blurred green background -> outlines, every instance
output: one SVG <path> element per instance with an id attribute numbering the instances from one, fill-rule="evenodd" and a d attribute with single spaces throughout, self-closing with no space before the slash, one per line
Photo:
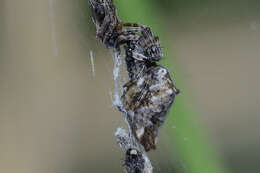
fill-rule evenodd
<path id="1" fill-rule="evenodd" d="M 91 20 L 87 0 L 0 0 L 0 165 L 0 172 L 11 173 L 75 173 L 98 172 L 123 172 L 123 153 L 115 142 L 113 135 L 117 127 L 125 126 L 122 116 L 112 105 L 111 93 L 113 89 L 113 62 L 109 52 L 95 37 L 95 31 Z M 260 158 L 259 112 L 260 95 L 258 91 L 260 84 L 259 74 L 260 54 L 260 1 L 252 0 L 218 0 L 202 0 L 198 1 L 182 0 L 115 0 L 120 17 L 125 21 L 141 23 L 150 26 L 156 35 L 160 36 L 165 56 L 161 63 L 169 69 L 181 93 L 169 114 L 166 124 L 160 131 L 158 149 L 149 153 L 155 172 L 170 173 L 251 173 L 260 172 L 259 162 Z M 90 51 L 94 51 L 95 75 L 91 72 Z"/>

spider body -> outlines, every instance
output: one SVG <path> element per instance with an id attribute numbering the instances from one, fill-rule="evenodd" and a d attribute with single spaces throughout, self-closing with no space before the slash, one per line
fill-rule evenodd
<path id="1" fill-rule="evenodd" d="M 158 138 L 159 128 L 163 125 L 170 107 L 179 91 L 175 86 L 167 69 L 161 66 L 156 64 L 163 56 L 160 44 L 159 37 L 155 36 L 149 27 L 142 25 L 121 22 L 117 14 L 117 12 L 112 0 L 88 0 L 92 11 L 92 20 L 95 25 L 97 38 L 108 48 L 113 48 L 120 53 L 120 46 L 124 44 L 126 58 L 125 58 L 130 81 L 125 84 L 123 94 L 121 97 L 122 105 L 119 109 L 123 112 L 127 114 L 127 119 L 131 129 L 135 137 L 142 145 L 146 151 L 156 148 L 157 138 Z M 128 158 L 133 157 L 135 152 L 126 153 Z M 138 158 L 138 151 L 135 149 L 137 158 Z M 129 159 L 126 159 L 126 166 L 127 164 Z"/>
<path id="2" fill-rule="evenodd" d="M 126 47 L 125 45 L 126 54 L 127 56 L 132 57 L 138 60 L 145 61 L 150 61 L 152 62 L 159 61 L 162 57 L 163 56 L 160 44 L 159 38 L 153 34 L 150 28 L 142 26 L 140 38 L 139 36 L 138 40 L 130 41 L 128 43 Z"/>
<path id="3" fill-rule="evenodd" d="M 136 40 L 140 37 L 136 33 L 141 31 L 141 25 L 128 23 L 125 24 L 121 22 L 117 14 L 117 11 L 113 3 L 113 0 L 89 0 L 90 8 L 91 6 L 92 16 L 92 20 L 95 25 L 96 29 L 96 34 L 98 39 L 109 48 L 114 48 L 119 49 L 119 46 L 124 43 L 130 40 Z M 124 27 L 128 27 L 124 29 L 123 30 Z"/>
<path id="4" fill-rule="evenodd" d="M 141 61 L 129 56 L 126 56 L 125 60 L 128 73 L 129 79 L 131 80 L 139 78 L 139 77 L 142 73 L 143 71 L 147 70 L 147 67 L 148 69 L 150 65 L 151 66 L 155 63 L 152 63 L 148 61 Z"/>
<path id="5" fill-rule="evenodd" d="M 146 62 L 143 62 L 142 67 L 138 73 L 134 74 L 137 78 L 133 78 L 128 82 L 124 85 L 124 90 L 123 94 L 121 98 L 123 105 L 124 110 L 128 113 L 128 120 L 135 136 L 138 141 L 142 144 L 146 151 L 148 151 L 152 149 L 156 149 L 156 145 L 157 141 L 159 128 L 163 125 L 167 115 L 167 113 L 175 98 L 179 91 L 175 86 L 173 82 L 170 77 L 169 73 L 167 69 L 154 63 L 146 65 Z"/>
<path id="6" fill-rule="evenodd" d="M 113 3 L 113 0 L 89 0 L 90 5 L 92 13 L 92 20 L 96 27 L 96 34 L 98 39 L 109 48 L 115 48 L 119 51 L 120 45 L 127 43 L 128 45 L 128 49 L 127 53 L 133 57 L 139 60 L 154 61 L 159 61 L 162 57 L 162 53 L 159 38 L 154 35 L 149 27 L 143 25 L 132 23 L 125 23 L 121 22 L 118 16 L 117 11 Z"/>
<path id="7" fill-rule="evenodd" d="M 112 41 L 116 36 L 117 30 L 121 29 L 121 23 L 118 17 L 117 12 L 112 0 L 89 0 L 90 8 L 91 6 L 92 16 L 92 20 L 96 27 L 96 34 L 98 39 L 108 47 L 112 47 L 113 43 L 113 41 Z"/>

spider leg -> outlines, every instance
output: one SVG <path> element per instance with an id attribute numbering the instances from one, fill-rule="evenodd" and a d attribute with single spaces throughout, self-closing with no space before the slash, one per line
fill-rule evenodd
<path id="1" fill-rule="evenodd" d="M 118 47 L 123 44 L 129 41 L 135 41 L 139 39 L 140 37 L 141 36 L 136 33 L 137 32 L 140 30 L 123 30 L 125 31 L 121 31 L 120 30 L 119 35 L 116 39 L 114 43 L 114 47 Z"/>
<path id="2" fill-rule="evenodd" d="M 149 40 L 150 42 L 150 39 L 154 39 L 154 34 L 152 32 L 150 27 L 140 24 L 132 23 L 123 23 L 123 26 L 126 27 L 131 27 L 127 29 L 130 30 L 136 30 L 136 32 L 141 32 L 142 38 L 148 41 Z"/>
<path id="3" fill-rule="evenodd" d="M 118 21 L 116 17 L 115 16 L 107 15 L 102 25 L 98 31 L 97 34 L 98 36 L 104 44 L 108 47 L 113 47 L 114 45 L 113 37 L 117 37 L 117 33 L 115 32 L 117 24 L 118 24 Z"/>
<path id="4" fill-rule="evenodd" d="M 138 27 L 129 27 L 131 28 L 122 29 L 116 32 L 119 34 L 123 34 L 126 35 L 132 33 L 141 33 L 143 29 L 144 28 Z"/>
<path id="5" fill-rule="evenodd" d="M 110 22 L 110 16 L 108 15 L 106 15 L 104 19 L 102 24 L 101 25 L 97 27 L 97 31 L 96 31 L 98 36 L 101 37 L 102 37 L 102 34 L 103 36 L 105 32 L 108 28 L 110 24 L 109 20 Z"/>
<path id="6" fill-rule="evenodd" d="M 138 51 L 133 51 L 132 53 L 132 57 L 137 60 L 141 61 L 145 61 L 143 60 L 148 59 L 148 57 L 142 54 L 137 52 Z"/>
<path id="7" fill-rule="evenodd" d="M 139 42 L 141 47 L 148 47 L 154 44 L 155 44 L 155 37 L 150 28 L 148 27 L 147 27 L 143 29 L 141 33 L 142 35 L 142 37 L 141 37 Z M 156 39 L 158 39 L 157 37 Z"/>
<path id="8" fill-rule="evenodd" d="M 147 26 L 141 24 L 131 23 L 124 23 L 123 26 L 128 27 L 139 27 L 143 29 L 147 27 Z"/>
<path id="9" fill-rule="evenodd" d="M 150 29 L 150 28 L 144 25 L 133 23 L 123 23 L 123 27 L 127 27 L 126 29 L 119 31 L 118 30 L 118 34 L 126 35 L 131 34 L 135 34 L 139 33 L 140 36 L 141 34 L 141 37 L 146 37 L 145 32 L 145 31 Z M 131 41 L 130 39 L 129 41 Z"/>

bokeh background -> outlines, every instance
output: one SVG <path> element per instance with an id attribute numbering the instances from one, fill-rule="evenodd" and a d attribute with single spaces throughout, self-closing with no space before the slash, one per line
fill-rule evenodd
<path id="1" fill-rule="evenodd" d="M 116 143 L 113 136 L 117 128 L 125 125 L 122 115 L 112 106 L 111 92 L 113 91 L 113 61 L 108 50 L 95 39 L 94 27 L 91 21 L 87 0 L 0 0 L 0 173 L 72 173 L 103 172 L 122 172 L 123 154 Z M 260 70 L 260 0 L 202 0 L 198 1 L 186 0 L 115 0 L 120 17 L 125 21 L 140 23 L 151 26 L 156 35 L 160 36 L 165 56 L 161 64 L 167 66 L 181 91 L 170 113 L 165 126 L 161 129 L 158 149 L 149 153 L 155 172 L 170 173 L 225 173 L 253 173 L 260 172 L 260 137 L 259 132 L 260 114 L 260 80 L 259 76 Z M 90 58 L 90 51 L 93 51 L 95 70 L 93 74 Z"/>

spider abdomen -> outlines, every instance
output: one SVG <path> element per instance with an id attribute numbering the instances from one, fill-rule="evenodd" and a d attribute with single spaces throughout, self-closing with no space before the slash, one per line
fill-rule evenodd
<path id="1" fill-rule="evenodd" d="M 131 112 L 131 116 L 129 113 L 131 127 L 137 139 L 144 147 L 146 151 L 156 148 L 157 139 L 158 135 L 158 131 L 166 119 L 167 113 L 174 100 L 177 93 L 173 82 L 170 77 L 169 73 L 166 68 L 161 66 L 155 65 L 150 67 L 145 71 L 140 74 L 139 78 L 130 81 L 125 85 L 125 89 L 123 94 L 121 98 L 123 103 L 124 110 L 128 113 Z"/>

